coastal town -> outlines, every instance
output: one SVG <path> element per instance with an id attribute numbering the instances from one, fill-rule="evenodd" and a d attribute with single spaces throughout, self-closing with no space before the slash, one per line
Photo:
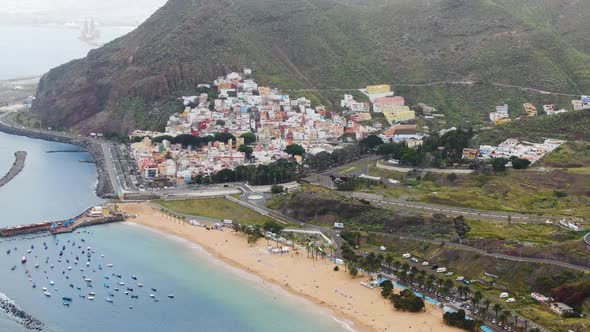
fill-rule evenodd
<path id="1" fill-rule="evenodd" d="M 378 183 L 400 191 L 408 181 L 390 178 L 384 184 L 379 176 L 369 176 L 372 152 L 395 170 L 409 173 L 406 178 L 420 179 L 414 174 L 446 174 L 469 174 L 479 167 L 478 172 L 503 172 L 493 164 L 500 159 L 506 167 L 518 169 L 539 164 L 548 156 L 568 144 L 567 140 L 547 137 L 536 142 L 508 137 L 498 144 L 448 145 L 444 139 L 455 141 L 473 137 L 470 130 L 454 127 L 433 130 L 427 125 L 445 117 L 437 109 L 424 103 L 411 107 L 386 84 L 367 86 L 354 94 L 342 94 L 338 110 L 331 110 L 304 97 L 291 97 L 277 89 L 257 85 L 249 68 L 240 73 L 232 72 L 210 84 L 198 84 L 198 94 L 179 98 L 184 111 L 170 115 L 163 132 L 134 130 L 124 145 L 106 141 L 103 133 L 92 133 L 86 137 L 42 131 L 33 134 L 75 143 L 79 141 L 96 156 L 103 152 L 106 158 L 97 158 L 102 180 L 107 179 L 120 200 L 150 200 L 158 198 L 189 204 L 191 198 L 206 202 L 222 199 L 236 205 L 231 208 L 257 213 L 257 219 L 266 220 L 264 227 L 242 224 L 226 218 L 202 217 L 175 212 L 174 203 L 121 203 L 121 209 L 97 206 L 72 219 L 1 229 L 4 237 L 45 231 L 53 234 L 74 233 L 77 228 L 125 220 L 144 225 L 200 243 L 234 263 L 256 258 L 252 265 L 271 259 L 278 266 L 294 264 L 299 267 L 289 272 L 291 284 L 301 287 L 299 294 L 320 296 L 306 286 L 307 278 L 297 274 L 310 263 L 297 256 L 306 251 L 308 258 L 321 257 L 325 262 L 316 278 L 339 280 L 333 295 L 321 293 L 321 297 L 345 316 L 353 309 L 375 319 L 377 323 L 351 315 L 360 326 L 366 324 L 377 330 L 389 329 L 393 321 L 407 329 L 397 311 L 425 312 L 425 323 L 443 330 L 454 326 L 468 330 L 509 331 L 530 327 L 539 331 L 549 331 L 542 323 L 508 309 L 524 306 L 551 313 L 557 317 L 579 317 L 579 309 L 566 303 L 558 293 L 532 288 L 528 294 L 496 286 L 496 281 L 507 277 L 485 271 L 483 279 L 465 270 L 456 270 L 453 263 L 411 251 L 393 257 L 389 241 L 378 242 L 373 252 L 360 250 L 358 254 L 349 246 L 361 244 L 350 239 L 350 234 L 365 236 L 352 230 L 347 222 L 316 225 L 314 220 L 299 220 L 267 206 L 287 192 L 296 195 L 318 185 L 345 193 L 346 184 L 360 183 L 373 190 Z M 541 223 L 550 228 L 582 234 L 587 231 L 587 222 L 580 218 L 545 216 L 535 218 L 514 213 L 491 213 L 454 207 L 393 201 L 378 195 L 356 193 L 351 196 L 363 204 L 385 203 L 423 211 L 434 210 L 453 218 L 454 223 L 469 214 L 498 222 L 518 220 L 534 227 Z M 283 162 L 303 168 L 317 167 L 313 160 L 348 154 L 360 146 L 364 152 L 343 162 L 329 161 L 324 174 L 331 174 L 329 184 L 314 181 L 275 174 L 267 187 L 244 181 L 240 173 Z M 414 161 L 408 155 L 442 158 L 444 150 L 452 151 L 460 147 L 455 157 L 448 155 L 437 172 L 436 162 Z M 489 119 L 498 126 L 510 122 L 509 106 L 501 105 Z M 512 123 L 540 115 L 533 104 L 524 104 L 523 109 L 528 115 L 512 117 Z M 583 271 L 587 268 L 580 264 L 541 260 L 545 264 Z M 396 309 L 393 315 L 389 306 L 376 308 L 372 299 L 377 291 Z M 571 103 L 580 113 L 590 110 L 587 96 Z M 218 252 L 217 244 L 228 240 L 240 252 Z M 546 116 L 569 113 L 552 105 L 543 105 Z M 255 269 L 256 273 L 278 278 L 270 269 Z M 26 130 L 1 122 L 10 131 L 26 134 Z M 229 231 L 246 234 L 248 242 L 228 235 Z M 516 259 L 511 253 L 498 256 L 509 261 Z M 204 231 L 212 241 L 205 241 L 197 235 Z M 480 284 L 493 290 L 483 292 L 473 284 Z M 380 312 L 390 318 L 378 320 L 374 315 Z M 246 257 L 254 245 L 258 255 Z M 356 170 L 364 159 L 368 162 L 366 168 Z M 354 296 L 358 300 L 353 304 L 343 303 Z M 589 233 L 583 240 L 590 249 Z M 252 239 L 266 239 L 266 246 Z M 499 255 L 485 250 L 483 255 Z M 108 296 L 109 302 L 114 303 L 114 296 Z M 458 245 L 453 238 L 448 245 Z M 171 218 L 163 225 L 161 219 Z M 512 311 L 514 322 L 508 318 Z M 192 226 L 187 234 L 185 226 Z"/>

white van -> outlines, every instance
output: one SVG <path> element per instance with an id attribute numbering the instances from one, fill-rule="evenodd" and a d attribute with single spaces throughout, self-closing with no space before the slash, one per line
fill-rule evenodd
<path id="1" fill-rule="evenodd" d="M 407 253 L 406 253 L 402 255 L 402 258 L 407 259 L 411 257 L 411 254 Z"/>
<path id="2" fill-rule="evenodd" d="M 439 268 L 436 270 L 438 274 L 439 273 L 443 273 L 447 271 L 447 269 L 443 267 L 442 267 L 440 268 Z"/>

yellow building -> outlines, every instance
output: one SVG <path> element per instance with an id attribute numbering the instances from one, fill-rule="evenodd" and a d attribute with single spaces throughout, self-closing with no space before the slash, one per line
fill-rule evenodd
<path id="1" fill-rule="evenodd" d="M 409 106 L 404 106 L 392 104 L 386 104 L 381 106 L 381 112 L 386 113 L 391 113 L 406 112 L 410 111 L 410 110 Z"/>
<path id="2" fill-rule="evenodd" d="M 524 109 L 528 116 L 536 116 L 537 114 L 537 110 L 535 106 L 533 104 L 529 103 L 524 103 L 526 104 L 523 104 Z"/>
<path id="3" fill-rule="evenodd" d="M 384 115 L 387 120 L 390 124 L 407 121 L 415 119 L 415 112 L 409 109 L 395 112 L 383 112 Z"/>
<path id="4" fill-rule="evenodd" d="M 391 86 L 389 85 L 374 85 L 370 86 L 367 86 L 366 89 L 368 94 L 375 94 L 391 92 Z"/>
<path id="5" fill-rule="evenodd" d="M 511 119 L 509 118 L 500 118 L 495 121 L 495 125 L 502 125 L 500 124 L 511 122 Z"/>

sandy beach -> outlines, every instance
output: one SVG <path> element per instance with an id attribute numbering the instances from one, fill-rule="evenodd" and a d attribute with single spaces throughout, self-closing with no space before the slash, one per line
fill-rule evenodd
<path id="1" fill-rule="evenodd" d="M 165 216 L 146 203 L 127 203 L 118 205 L 126 213 L 138 216 L 130 221 L 156 230 L 188 240 L 201 246 L 214 256 L 231 265 L 259 276 L 265 281 L 279 286 L 293 294 L 304 297 L 310 301 L 330 310 L 338 317 L 351 322 L 354 329 L 360 331 L 460 331 L 444 324 L 441 310 L 428 305 L 424 313 L 406 313 L 396 311 L 390 302 L 381 297 L 379 289 L 369 289 L 361 286 L 359 282 L 368 280 L 367 276 L 353 278 L 342 268 L 337 272 L 333 271 L 334 264 L 327 260 L 314 260 L 307 258 L 307 253 L 303 250 L 280 255 L 269 255 L 266 250 L 266 240 L 262 239 L 252 246 L 248 244 L 245 237 L 230 230 L 220 231 L 191 226 Z"/>

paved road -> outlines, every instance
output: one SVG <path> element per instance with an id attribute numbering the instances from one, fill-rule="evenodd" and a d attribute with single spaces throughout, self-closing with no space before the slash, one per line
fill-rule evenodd
<path id="1" fill-rule="evenodd" d="M 117 176 L 115 167 L 112 153 L 111 152 L 111 148 L 112 144 L 105 142 L 101 142 L 101 146 L 105 160 L 107 171 L 113 188 L 113 192 L 120 198 L 124 193 L 122 190 L 121 185 Z"/>

